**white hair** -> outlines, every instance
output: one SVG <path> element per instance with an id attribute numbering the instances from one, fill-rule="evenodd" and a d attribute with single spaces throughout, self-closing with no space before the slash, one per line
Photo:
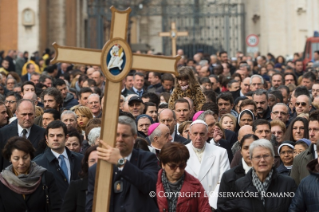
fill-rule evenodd
<path id="1" fill-rule="evenodd" d="M 264 84 L 264 80 L 262 76 L 258 75 L 252 75 L 250 78 L 250 84 L 252 84 L 252 82 L 253 78 L 257 77 L 261 79 L 261 83 Z"/>
<path id="2" fill-rule="evenodd" d="M 274 149 L 272 144 L 269 140 L 265 139 L 259 139 L 251 143 L 249 147 L 249 151 L 250 159 L 252 159 L 252 155 L 255 148 L 260 147 L 264 148 L 269 149 L 272 155 L 273 158 L 275 156 Z"/>
<path id="3" fill-rule="evenodd" d="M 96 139 L 100 137 L 101 127 L 96 127 L 92 129 L 91 129 L 88 135 L 88 142 L 90 146 L 94 145 L 96 140 Z"/>

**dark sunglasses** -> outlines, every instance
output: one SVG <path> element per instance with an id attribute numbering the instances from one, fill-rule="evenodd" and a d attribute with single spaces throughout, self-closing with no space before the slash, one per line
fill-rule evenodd
<path id="1" fill-rule="evenodd" d="M 307 105 L 306 102 L 296 102 L 295 105 L 296 107 L 300 105 L 304 107 Z"/>
<path id="2" fill-rule="evenodd" d="M 171 165 L 167 164 L 170 168 L 170 169 L 175 171 L 177 168 L 178 166 L 180 170 L 181 170 L 185 169 L 186 165 L 185 163 L 183 164 L 178 164 L 180 165 L 174 164 L 169 164 Z"/>

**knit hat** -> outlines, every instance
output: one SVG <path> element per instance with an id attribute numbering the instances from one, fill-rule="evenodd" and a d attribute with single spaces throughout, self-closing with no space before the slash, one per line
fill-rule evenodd
<path id="1" fill-rule="evenodd" d="M 148 129 L 148 136 L 150 136 L 153 132 L 160 124 L 161 123 L 154 123 L 153 125 L 152 123 Z"/>
<path id="2" fill-rule="evenodd" d="M 294 142 L 290 141 L 284 141 L 278 148 L 278 153 L 280 156 L 280 151 L 283 146 L 287 146 L 291 148 L 292 149 L 294 149 L 294 144 L 295 146 Z"/>
<path id="3" fill-rule="evenodd" d="M 192 121 L 198 120 L 196 119 L 205 111 L 199 111 L 195 113 L 192 119 Z"/>
<path id="4" fill-rule="evenodd" d="M 298 141 L 302 142 L 306 143 L 309 147 L 311 145 L 311 141 L 309 139 L 303 138 L 301 139 L 300 139 L 296 142 L 300 142 Z"/>

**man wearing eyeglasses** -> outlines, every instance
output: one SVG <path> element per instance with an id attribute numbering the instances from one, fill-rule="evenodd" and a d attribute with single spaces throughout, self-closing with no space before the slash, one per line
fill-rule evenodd
<path id="1" fill-rule="evenodd" d="M 283 103 L 278 103 L 273 106 L 271 114 L 271 119 L 274 120 L 281 120 L 284 124 L 285 122 L 287 128 L 289 125 L 289 109 L 287 105 Z"/>
<path id="2" fill-rule="evenodd" d="M 206 141 L 208 137 L 208 125 L 202 120 L 196 120 L 190 125 L 190 129 L 189 134 L 192 142 L 186 145 L 188 149 L 190 154 L 190 158 L 187 162 L 186 171 L 195 177 L 200 181 L 209 197 L 209 203 L 212 208 L 217 209 L 217 202 L 218 192 L 222 174 L 230 168 L 227 152 L 224 148 L 219 147 L 213 144 L 207 143 Z"/>
<path id="3" fill-rule="evenodd" d="M 111 199 L 109 211 L 111 212 L 126 211 L 137 211 L 141 212 L 158 211 L 156 200 L 149 195 L 151 191 L 156 191 L 157 176 L 159 169 L 158 162 L 155 154 L 137 149 L 134 149 L 134 144 L 137 137 L 137 128 L 134 120 L 127 116 L 120 116 L 118 120 L 116 142 L 116 147 L 114 148 L 101 141 L 100 142 L 104 148 L 97 148 L 99 159 L 113 165 L 113 175 L 111 187 Z M 89 175 L 88 186 L 88 190 L 86 198 L 86 211 L 92 211 L 93 200 L 96 169 L 96 164 L 89 168 L 88 175 Z"/>
<path id="4" fill-rule="evenodd" d="M 311 102 L 311 100 L 309 96 L 305 95 L 301 95 L 296 98 L 295 107 L 296 112 L 297 116 L 301 114 L 302 113 L 309 113 L 312 107 Z"/>
<path id="5" fill-rule="evenodd" d="M 21 98 L 21 96 L 13 92 L 8 92 L 6 96 L 5 102 L 5 106 L 13 113 L 11 114 L 15 114 L 17 103 Z"/>

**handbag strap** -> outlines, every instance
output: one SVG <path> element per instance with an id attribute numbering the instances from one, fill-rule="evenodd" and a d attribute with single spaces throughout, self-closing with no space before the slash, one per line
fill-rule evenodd
<path id="1" fill-rule="evenodd" d="M 42 181 L 43 191 L 44 189 L 46 201 L 46 205 L 45 209 L 46 207 L 46 212 L 50 211 L 48 210 L 49 208 L 49 202 L 50 204 L 49 197 L 48 186 L 46 185 L 45 174 L 47 172 L 44 172 L 41 179 Z"/>

